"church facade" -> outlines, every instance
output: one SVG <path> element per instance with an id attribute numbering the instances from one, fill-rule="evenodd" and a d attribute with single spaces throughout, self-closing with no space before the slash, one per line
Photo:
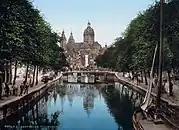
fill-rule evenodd
<path id="1" fill-rule="evenodd" d="M 62 32 L 60 45 L 66 52 L 68 57 L 68 61 L 70 65 L 71 68 L 75 69 L 79 69 L 88 67 L 92 68 L 96 67 L 95 63 L 95 59 L 99 54 L 103 53 L 106 48 L 107 50 L 107 46 L 106 45 L 103 49 L 102 46 L 96 41 L 95 40 L 95 34 L 94 30 L 91 26 L 90 22 L 88 22 L 87 27 L 84 31 L 83 36 L 83 41 L 81 42 L 75 42 L 72 31 L 69 38 L 67 41 L 64 31 Z"/>

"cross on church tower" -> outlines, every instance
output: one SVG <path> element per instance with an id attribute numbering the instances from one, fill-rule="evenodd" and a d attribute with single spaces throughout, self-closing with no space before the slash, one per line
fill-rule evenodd
<path id="1" fill-rule="evenodd" d="M 91 26 L 91 24 L 88 20 L 88 26 Z"/>

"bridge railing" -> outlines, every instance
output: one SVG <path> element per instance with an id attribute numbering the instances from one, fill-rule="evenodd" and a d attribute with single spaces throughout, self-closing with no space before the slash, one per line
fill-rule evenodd
<path id="1" fill-rule="evenodd" d="M 80 73 L 91 72 L 96 72 L 109 73 L 116 73 L 116 72 L 108 70 L 84 70 L 86 71 L 82 70 L 78 71 L 80 70 L 74 70 L 70 71 L 66 71 L 62 73 L 74 73 L 72 72 L 76 73 Z"/>

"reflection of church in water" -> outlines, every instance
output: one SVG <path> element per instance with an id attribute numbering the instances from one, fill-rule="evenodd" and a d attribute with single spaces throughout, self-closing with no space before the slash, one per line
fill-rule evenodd
<path id="1" fill-rule="evenodd" d="M 59 87 L 59 89 L 65 89 L 66 96 L 60 96 L 61 98 L 62 108 L 63 110 L 63 106 L 66 98 L 68 101 L 70 106 L 71 106 L 72 108 L 73 104 L 74 97 L 78 96 L 83 98 L 83 107 L 87 114 L 89 116 L 94 106 L 94 100 L 99 94 L 95 87 L 93 86 L 88 85 L 87 87 L 85 84 L 85 86 L 77 84 L 68 84 L 63 87 Z"/>
<path id="2" fill-rule="evenodd" d="M 87 86 L 86 88 L 85 86 L 85 90 L 83 98 L 83 106 L 86 111 L 88 115 L 89 116 L 94 106 L 94 98 L 97 97 L 98 94 L 95 87 L 91 86 Z"/>

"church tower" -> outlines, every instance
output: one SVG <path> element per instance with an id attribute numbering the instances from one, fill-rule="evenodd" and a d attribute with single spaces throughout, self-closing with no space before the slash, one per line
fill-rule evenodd
<path id="1" fill-rule="evenodd" d="M 91 28 L 91 24 L 92 23 L 88 22 L 87 27 L 84 31 L 83 38 L 84 36 L 84 42 L 92 44 L 94 43 L 95 36 L 93 28 Z"/>
<path id="2" fill-rule="evenodd" d="M 66 49 L 66 37 L 64 31 L 63 29 L 61 37 L 60 45 L 65 51 Z"/>
<path id="3" fill-rule="evenodd" d="M 73 43 L 71 44 L 75 43 L 74 36 L 73 38 L 73 33 L 71 31 L 70 36 L 68 40 L 68 43 Z"/>

